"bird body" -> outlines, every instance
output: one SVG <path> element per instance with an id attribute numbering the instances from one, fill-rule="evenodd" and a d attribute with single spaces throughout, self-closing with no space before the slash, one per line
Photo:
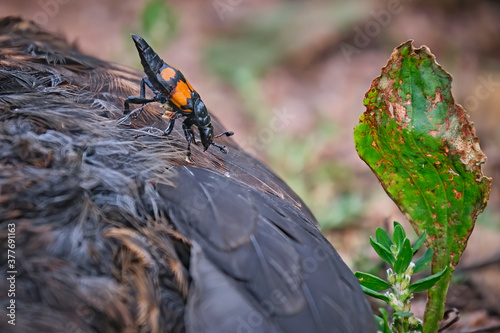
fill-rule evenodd
<path id="1" fill-rule="evenodd" d="M 178 129 L 168 136 L 144 135 L 143 127 L 165 125 L 159 105 L 148 105 L 136 120 L 123 118 L 123 100 L 136 93 L 142 74 L 128 68 L 85 56 L 60 37 L 46 32 L 33 23 L 17 18 L 5 18 L 0 20 L 0 243 L 3 249 L 0 264 L 2 276 L 15 269 L 15 298 L 8 296 L 9 281 L 0 278 L 0 306 L 5 309 L 15 300 L 15 327 L 5 315 L 0 322 L 1 332 L 295 332 L 333 332 L 342 333 L 375 332 L 373 317 L 357 280 L 321 233 L 311 212 L 291 189 L 268 168 L 240 148 L 229 137 L 223 140 L 232 149 L 230 154 L 193 148 L 192 163 L 185 162 L 182 133 Z M 15 260 L 13 268 L 7 266 L 7 248 L 10 238 L 15 240 Z M 214 129 L 223 130 L 217 118 L 211 117 Z"/>

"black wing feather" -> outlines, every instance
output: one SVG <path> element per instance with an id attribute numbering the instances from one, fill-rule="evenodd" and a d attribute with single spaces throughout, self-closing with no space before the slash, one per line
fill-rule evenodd
<path id="1" fill-rule="evenodd" d="M 372 332 L 373 324 L 364 296 L 357 301 L 348 295 L 361 292 L 356 279 L 332 247 L 316 227 L 296 205 L 274 195 L 253 189 L 233 179 L 209 170 L 185 166 L 177 169 L 171 185 L 158 188 L 175 226 L 182 232 L 191 230 L 189 237 L 198 244 L 204 256 L 225 279 L 230 278 L 231 284 L 227 286 L 227 301 L 232 300 L 234 308 L 238 308 L 240 302 L 251 304 L 254 310 L 268 322 L 286 332 Z M 203 194 L 207 202 L 197 201 L 201 208 L 195 218 L 191 210 L 197 210 L 190 201 L 174 200 L 175 193 L 183 193 L 183 197 L 195 196 L 195 189 L 201 186 L 214 189 L 215 184 L 223 184 L 224 192 L 219 189 L 212 195 Z M 247 241 L 232 243 L 218 237 L 224 225 L 240 232 L 237 237 Z M 353 323 L 349 313 L 362 312 L 366 317 L 361 321 Z M 231 210 L 228 216 L 221 213 L 225 210 Z M 218 238 L 218 245 L 213 245 L 214 237 Z M 220 295 L 213 293 L 214 303 Z M 215 216 L 222 221 L 212 221 Z M 255 227 L 255 215 L 259 219 Z M 240 315 L 246 315 L 247 307 Z M 240 200 L 245 208 L 239 206 Z M 208 292 L 204 297 L 212 296 Z"/>

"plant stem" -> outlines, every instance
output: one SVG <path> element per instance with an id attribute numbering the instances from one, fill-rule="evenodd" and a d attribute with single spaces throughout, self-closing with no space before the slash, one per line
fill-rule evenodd
<path id="1" fill-rule="evenodd" d="M 427 292 L 429 293 L 425 311 L 424 318 L 423 333 L 434 333 L 438 331 L 440 323 L 443 317 L 445 308 L 445 301 L 449 285 L 451 278 L 451 270 L 449 270 L 447 274 L 433 287 Z"/>

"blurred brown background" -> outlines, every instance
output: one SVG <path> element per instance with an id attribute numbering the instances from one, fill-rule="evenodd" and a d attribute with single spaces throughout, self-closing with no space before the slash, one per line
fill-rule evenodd
<path id="1" fill-rule="evenodd" d="M 499 127 L 500 122 L 500 45 L 500 4 L 495 1 L 368 0 L 342 1 L 226 0 L 192 1 L 72 0 L 3 0 L 0 4 L 0 15 L 19 15 L 37 22 L 48 30 L 64 34 L 82 50 L 90 55 L 140 68 L 140 62 L 130 37 L 132 32 L 143 36 L 164 60 L 181 70 L 202 97 L 212 113 L 217 115 L 228 128 L 235 131 L 235 140 L 269 165 L 305 200 L 344 259 L 354 269 L 373 270 L 375 257 L 368 244 L 368 235 L 373 234 L 377 226 L 392 225 L 393 220 L 401 221 L 409 233 L 411 228 L 381 187 L 367 166 L 357 157 L 352 136 L 353 128 L 364 109 L 362 102 L 364 95 L 396 46 L 411 38 L 416 46 L 427 45 L 436 56 L 439 63 L 454 76 L 453 90 L 456 101 L 465 107 L 474 123 L 488 162 L 484 169 L 485 175 L 494 177 L 490 201 L 471 238 L 450 304 L 454 302 L 471 316 L 475 326 L 490 322 L 500 311 L 500 188 L 497 181 L 500 177 Z"/>

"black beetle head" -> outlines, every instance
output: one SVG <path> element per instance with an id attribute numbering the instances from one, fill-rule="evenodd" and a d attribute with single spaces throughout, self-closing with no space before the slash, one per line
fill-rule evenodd
<path id="1" fill-rule="evenodd" d="M 213 127 L 211 123 L 209 123 L 209 124 L 205 126 L 199 127 L 200 136 L 202 144 L 205 150 L 207 150 L 211 144 L 213 140 Z"/>
<path id="2" fill-rule="evenodd" d="M 197 93 L 193 90 L 192 94 L 194 117 L 194 121 L 197 126 L 199 130 L 202 144 L 206 151 L 212 142 L 214 137 L 213 132 L 213 127 L 211 123 L 211 120 L 205 105 Z"/>

